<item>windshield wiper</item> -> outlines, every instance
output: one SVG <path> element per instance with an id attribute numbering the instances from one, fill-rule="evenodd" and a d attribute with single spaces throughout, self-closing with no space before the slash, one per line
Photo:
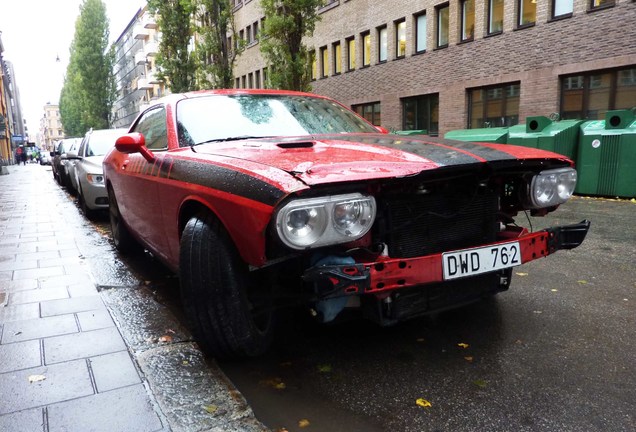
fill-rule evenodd
<path id="1" fill-rule="evenodd" d="M 219 142 L 224 142 L 249 139 L 270 138 L 267 136 L 257 136 L 241 135 L 243 136 L 239 136 L 220 138 L 207 140 L 193 145 L 199 145 L 208 143 Z"/>

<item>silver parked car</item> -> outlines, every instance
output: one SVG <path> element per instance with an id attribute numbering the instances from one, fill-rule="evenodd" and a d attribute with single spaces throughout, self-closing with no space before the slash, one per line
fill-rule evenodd
<path id="1" fill-rule="evenodd" d="M 76 162 L 74 166 L 74 182 L 78 195 L 78 199 L 81 207 L 86 216 L 90 218 L 96 210 L 108 208 L 108 197 L 104 182 L 102 163 L 104 156 L 115 144 L 116 139 L 126 133 L 128 129 L 112 129 L 94 130 L 90 129 L 86 134 L 79 147 L 76 158 Z"/>

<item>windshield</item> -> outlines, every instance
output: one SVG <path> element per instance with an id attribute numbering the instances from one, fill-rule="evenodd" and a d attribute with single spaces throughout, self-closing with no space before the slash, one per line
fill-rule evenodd
<path id="1" fill-rule="evenodd" d="M 182 100 L 177 107 L 177 121 L 180 146 L 194 145 L 206 142 L 252 137 L 291 136 L 342 133 L 378 133 L 375 128 L 338 103 L 327 99 L 301 95 L 213 95 Z"/>

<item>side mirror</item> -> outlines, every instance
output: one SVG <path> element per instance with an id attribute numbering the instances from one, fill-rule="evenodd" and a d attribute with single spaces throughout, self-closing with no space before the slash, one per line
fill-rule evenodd
<path id="1" fill-rule="evenodd" d="M 71 160 L 76 160 L 81 159 L 76 152 L 72 151 L 70 151 L 66 153 L 64 159 Z"/>
<path id="2" fill-rule="evenodd" d="M 115 147 L 119 152 L 126 154 L 139 153 L 149 162 L 154 162 L 155 158 L 153 154 L 145 145 L 145 137 L 140 133 L 129 133 L 120 137 L 116 140 Z"/>

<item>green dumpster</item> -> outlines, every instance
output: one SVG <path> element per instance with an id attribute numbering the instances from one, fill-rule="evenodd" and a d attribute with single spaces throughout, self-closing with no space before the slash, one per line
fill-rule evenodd
<path id="1" fill-rule="evenodd" d="M 445 139 L 450 139 L 454 140 L 478 142 L 497 143 L 507 143 L 509 127 L 494 127 L 492 128 L 460 129 L 447 132 L 444 136 Z"/>
<path id="2" fill-rule="evenodd" d="M 580 125 L 584 122 L 581 120 L 569 120 L 555 121 L 543 116 L 526 117 L 526 123 L 510 127 L 508 139 L 507 143 L 517 145 L 547 150 L 561 154 L 573 160 L 576 160 Z"/>
<path id="3" fill-rule="evenodd" d="M 392 133 L 400 135 L 427 135 L 429 131 L 425 130 L 399 130 Z"/>
<path id="4" fill-rule="evenodd" d="M 636 197 L 636 116 L 633 111 L 627 110 L 607 111 L 605 120 L 587 121 L 580 126 L 580 137 L 577 161 L 578 180 L 575 192 L 580 194 L 623 197 L 630 198 Z"/>

